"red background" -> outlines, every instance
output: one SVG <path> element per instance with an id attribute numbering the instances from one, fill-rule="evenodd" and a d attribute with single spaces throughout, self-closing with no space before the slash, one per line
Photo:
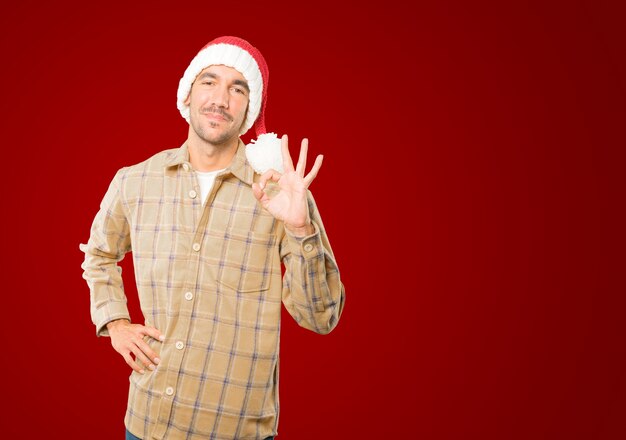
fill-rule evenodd
<path id="1" fill-rule="evenodd" d="M 178 81 L 192 57 L 209 40 L 220 35 L 241 35 L 264 53 L 271 71 L 266 122 L 269 130 L 289 134 L 292 141 L 309 136 L 311 154 L 325 153 L 324 166 L 312 186 L 346 285 L 347 303 L 339 328 L 326 337 L 302 330 L 285 314 L 282 339 L 280 439 L 414 438 L 427 439 L 626 439 L 626 242 L 625 238 L 626 104 L 625 10 L 610 2 L 435 2 L 410 8 L 387 2 L 368 6 L 356 1 L 276 4 L 265 2 L 185 2 L 129 4 L 6 2 L 0 8 L 0 132 L 2 136 L 3 278 L 1 387 L 5 409 L 0 413 L 1 438 L 122 439 L 129 369 L 104 338 L 97 339 L 89 317 L 89 293 L 81 276 L 79 243 L 87 240 L 91 222 L 114 171 L 184 142 L 187 126 L 174 105 Z M 132 277 L 126 280 L 132 308 L 136 310 Z M 133 277 L 129 257 L 124 262 L 125 276 Z"/>

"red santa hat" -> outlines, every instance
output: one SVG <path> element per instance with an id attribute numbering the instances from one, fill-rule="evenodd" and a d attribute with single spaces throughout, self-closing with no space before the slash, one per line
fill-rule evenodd
<path id="1" fill-rule="evenodd" d="M 254 125 L 257 138 L 246 146 L 246 154 L 249 162 L 257 172 L 262 173 L 271 168 L 282 173 L 282 155 L 280 145 L 280 140 L 275 133 L 266 133 L 264 117 L 267 95 L 269 71 L 266 61 L 258 49 L 245 40 L 232 36 L 223 36 L 213 40 L 203 47 L 193 59 L 180 80 L 177 95 L 177 106 L 184 119 L 189 123 L 189 108 L 185 103 L 195 80 L 202 70 L 211 65 L 223 65 L 231 67 L 240 72 L 246 80 L 250 89 L 249 102 L 246 118 L 240 132 L 241 136 L 245 133 Z"/>

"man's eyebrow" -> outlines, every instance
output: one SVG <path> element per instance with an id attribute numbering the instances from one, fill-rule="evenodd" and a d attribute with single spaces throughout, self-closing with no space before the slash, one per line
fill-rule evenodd
<path id="1" fill-rule="evenodd" d="M 219 76 L 214 73 L 210 72 L 205 72 L 197 79 L 201 80 L 209 78 L 214 79 L 219 79 Z M 233 84 L 238 85 L 246 89 L 246 90 L 249 94 L 250 90 L 248 84 L 246 81 L 237 79 L 233 81 Z"/>
<path id="2" fill-rule="evenodd" d="M 242 87 L 245 88 L 248 93 L 250 92 L 250 90 L 247 82 L 243 80 L 234 80 L 233 83 Z"/>
<path id="3" fill-rule="evenodd" d="M 208 78 L 216 79 L 219 77 L 215 74 L 210 72 L 204 72 L 199 78 L 200 80 Z"/>

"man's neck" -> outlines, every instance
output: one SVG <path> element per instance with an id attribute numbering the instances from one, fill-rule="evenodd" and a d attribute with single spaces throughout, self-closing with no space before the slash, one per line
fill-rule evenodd
<path id="1" fill-rule="evenodd" d="M 205 172 L 223 169 L 229 166 L 237 150 L 239 139 L 235 138 L 227 143 L 218 145 L 214 145 L 200 139 L 193 139 L 190 137 L 187 142 L 190 160 L 192 168 L 198 171 Z"/>

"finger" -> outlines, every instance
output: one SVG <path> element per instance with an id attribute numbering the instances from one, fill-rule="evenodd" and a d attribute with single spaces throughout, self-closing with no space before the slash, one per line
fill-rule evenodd
<path id="1" fill-rule="evenodd" d="M 153 364 L 138 346 L 137 344 L 136 344 L 132 346 L 131 351 L 134 354 L 136 362 L 137 360 L 139 361 L 145 365 L 151 370 L 155 368 L 154 364 Z"/>
<path id="2" fill-rule="evenodd" d="M 123 355 L 123 356 L 127 364 L 135 371 L 141 374 L 145 374 L 145 370 L 136 363 L 132 358 L 129 353 L 127 353 Z"/>
<path id="3" fill-rule="evenodd" d="M 288 145 L 288 137 L 286 134 L 281 137 L 281 148 L 283 160 L 283 168 L 284 172 L 290 171 L 294 171 L 294 166 L 289 152 Z"/>
<path id="4" fill-rule="evenodd" d="M 323 155 L 318 155 L 316 159 L 312 169 L 311 170 L 304 179 L 305 188 L 306 187 L 308 187 L 315 178 L 316 177 L 318 172 L 321 167 L 323 160 Z"/>
<path id="5" fill-rule="evenodd" d="M 142 333 L 162 342 L 165 340 L 165 336 L 161 334 L 159 330 L 154 327 L 144 326 L 143 331 Z"/>
<path id="6" fill-rule="evenodd" d="M 260 188 L 259 184 L 255 182 L 252 186 L 253 193 L 256 199 L 264 206 L 267 201 L 269 201 L 269 198 L 265 192 Z"/>
<path id="7" fill-rule="evenodd" d="M 260 189 L 264 189 L 267 181 L 269 180 L 276 181 L 280 180 L 281 176 L 281 174 L 277 171 L 273 169 L 269 169 L 264 173 L 261 176 L 258 183 L 260 188 Z"/>
<path id="8" fill-rule="evenodd" d="M 298 163 L 296 169 L 296 173 L 300 176 L 304 176 L 304 172 L 306 168 L 306 162 L 308 147 L 308 140 L 309 139 L 305 138 L 302 141 Z"/>
<path id="9" fill-rule="evenodd" d="M 151 361 L 148 366 L 149 369 L 151 365 L 151 364 L 158 365 L 160 361 L 157 354 L 152 350 L 152 348 L 144 341 L 142 340 L 137 342 L 137 346 Z"/>

